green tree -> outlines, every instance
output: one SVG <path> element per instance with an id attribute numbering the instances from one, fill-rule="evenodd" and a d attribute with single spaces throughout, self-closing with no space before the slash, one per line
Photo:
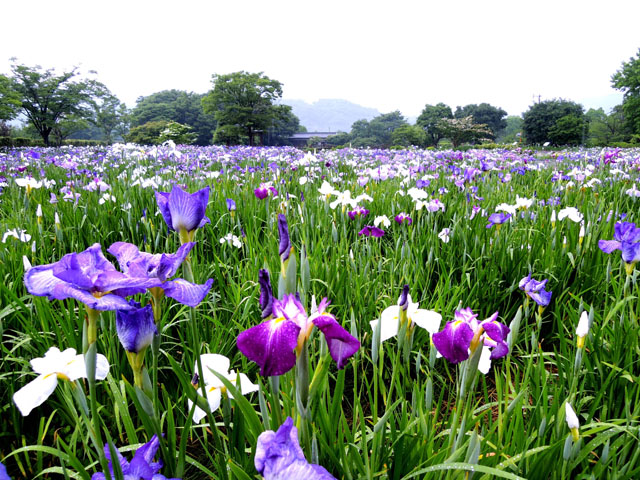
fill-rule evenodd
<path id="1" fill-rule="evenodd" d="M 450 140 L 454 149 L 463 143 L 472 143 L 481 140 L 489 139 L 492 133 L 488 126 L 483 124 L 475 124 L 471 115 L 460 119 L 455 119 L 444 118 L 439 121 L 438 127 L 444 137 Z"/>
<path id="2" fill-rule="evenodd" d="M 571 144 L 580 143 L 582 139 L 582 130 L 577 138 L 563 135 L 571 129 L 571 123 L 575 128 L 576 124 L 576 119 L 584 121 L 584 112 L 582 106 L 574 102 L 561 99 L 554 99 L 533 104 L 523 116 L 523 129 L 526 140 L 530 144 L 542 144 L 548 141 L 553 141 L 561 138 L 565 140 L 569 140 Z M 551 132 L 556 126 L 556 124 L 561 118 L 574 115 L 575 119 L 567 119 L 563 120 L 562 125 Z M 572 132 L 577 135 L 577 129 Z"/>
<path id="3" fill-rule="evenodd" d="M 634 134 L 640 134 L 640 48 L 635 58 L 631 57 L 628 62 L 623 62 L 621 67 L 611 78 L 612 83 L 615 88 L 622 91 L 624 95 L 622 107 L 625 117 L 625 121 L 630 131 Z"/>
<path id="4" fill-rule="evenodd" d="M 492 132 L 492 138 L 497 137 L 500 132 L 508 125 L 505 119 L 507 112 L 501 108 L 493 106 L 487 103 L 478 104 L 470 104 L 463 107 L 457 107 L 453 117 L 460 119 L 469 116 L 473 116 L 473 122 L 477 124 L 486 124 Z"/>
<path id="5" fill-rule="evenodd" d="M 554 126 L 549 129 L 549 138 L 552 143 L 558 145 L 569 145 L 574 146 L 583 143 L 583 141 L 585 134 L 586 123 L 583 116 L 579 116 L 571 114 L 560 118 L 555 122 Z"/>
<path id="6" fill-rule="evenodd" d="M 351 134 L 344 132 L 340 132 L 336 134 L 331 136 L 330 136 L 325 139 L 326 144 L 334 147 L 338 147 L 347 146 L 351 143 L 352 139 Z"/>
<path id="7" fill-rule="evenodd" d="M 0 74 L 0 121 L 11 120 L 16 116 L 21 106 L 21 98 L 19 93 L 15 90 L 13 88 L 11 80 L 6 76 Z"/>
<path id="8" fill-rule="evenodd" d="M 274 104 L 282 95 L 282 86 L 280 82 L 270 79 L 262 73 L 250 73 L 242 71 L 224 75 L 213 74 L 212 78 L 213 88 L 202 100 L 204 112 L 214 114 L 218 124 L 214 138 L 219 141 L 224 137 L 226 143 L 240 143 L 246 140 L 250 145 L 254 145 L 257 136 L 262 138 L 273 125 L 278 115 L 278 110 Z M 219 129 L 224 131 L 219 134 Z"/>
<path id="9" fill-rule="evenodd" d="M 216 122 L 213 114 L 205 114 L 201 103 L 206 94 L 198 94 L 174 89 L 154 93 L 145 97 L 139 97 L 135 106 L 131 112 L 131 126 L 137 126 L 156 121 L 172 121 L 192 127 L 193 131 L 197 136 L 196 145 L 208 145 L 211 141 L 213 133 L 216 128 Z"/>
<path id="10" fill-rule="evenodd" d="M 408 147 L 409 146 L 416 146 L 420 147 L 425 145 L 427 138 L 425 131 L 417 125 L 402 125 L 392 132 L 392 144 L 395 145 Z"/>
<path id="11" fill-rule="evenodd" d="M 11 68 L 13 73 L 12 80 L 13 89 L 20 95 L 22 109 L 29 121 L 36 129 L 46 145 L 50 145 L 50 137 L 55 130 L 57 135 L 69 130 L 72 122 L 86 119 L 91 116 L 90 103 L 96 82 L 75 79 L 79 74 L 76 68 L 58 75 L 53 69 L 44 70 L 39 66 L 31 67 L 14 63 Z M 64 126 L 57 125 L 64 122 Z"/>
<path id="12" fill-rule="evenodd" d="M 93 94 L 90 103 L 92 114 L 88 121 L 100 130 L 101 134 L 101 139 L 108 143 L 112 143 L 114 136 L 123 136 L 128 130 L 130 116 L 126 106 L 102 84 L 95 84 Z"/>
<path id="13" fill-rule="evenodd" d="M 128 133 L 124 137 L 125 141 L 142 145 L 154 145 L 162 143 L 161 138 L 162 133 L 167 127 L 170 122 L 162 120 L 145 123 L 145 124 L 131 128 Z"/>
<path id="14" fill-rule="evenodd" d="M 166 141 L 172 141 L 176 144 L 188 145 L 194 143 L 197 138 L 196 134 L 192 132 L 192 128 L 189 126 L 170 121 L 160 133 L 158 140 L 159 143 L 163 143 Z"/>
<path id="15" fill-rule="evenodd" d="M 511 143 L 521 138 L 516 135 L 522 132 L 523 119 L 519 116 L 508 116 L 505 120 L 506 126 L 497 137 L 496 141 L 500 143 Z"/>
<path id="16" fill-rule="evenodd" d="M 274 146 L 289 145 L 290 143 L 289 139 L 294 133 L 302 131 L 298 117 L 293 112 L 291 106 L 279 104 L 274 106 L 274 118 L 271 127 L 267 130 L 267 134 L 264 138 L 264 144 L 267 145 Z"/>
<path id="17" fill-rule="evenodd" d="M 443 103 L 439 103 L 436 105 L 426 105 L 417 120 L 416 124 L 422 128 L 425 132 L 427 137 L 427 146 L 437 146 L 439 142 L 443 137 L 443 133 L 440 129 L 440 119 L 453 119 L 453 114 L 450 107 Z"/>
<path id="18" fill-rule="evenodd" d="M 369 121 L 362 119 L 353 123 L 351 130 L 352 143 L 354 147 L 369 147 L 386 148 L 392 145 L 392 134 L 397 128 L 408 125 L 402 114 L 398 111 L 380 115 Z"/>

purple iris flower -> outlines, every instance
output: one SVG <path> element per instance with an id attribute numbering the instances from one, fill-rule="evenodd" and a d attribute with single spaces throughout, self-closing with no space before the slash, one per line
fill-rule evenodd
<path id="1" fill-rule="evenodd" d="M 308 316 L 297 295 L 288 294 L 281 300 L 274 299 L 272 303 L 272 318 L 241 333 L 237 339 L 237 345 L 240 351 L 250 360 L 255 362 L 261 367 L 260 374 L 264 376 L 272 376 L 281 375 L 293 368 L 296 362 L 296 353 L 300 351 L 307 340 L 314 326 L 321 330 L 326 339 L 331 357 L 336 361 L 339 370 L 346 365 L 347 360 L 356 353 L 360 346 L 360 342 L 339 325 L 335 317 L 324 311 L 329 303 L 326 298 L 322 300 L 316 313 Z"/>
<path id="2" fill-rule="evenodd" d="M 455 320 L 448 322 L 443 330 L 432 335 L 433 342 L 440 354 L 452 363 L 456 364 L 469 358 L 470 350 L 474 351 L 481 344 L 491 350 L 490 359 L 496 359 L 505 356 L 508 352 L 508 346 L 505 340 L 510 330 L 507 326 L 497 321 L 498 311 L 484 321 L 478 321 L 477 316 L 469 307 L 455 312 Z"/>
<path id="3" fill-rule="evenodd" d="M 494 213 L 489 216 L 488 220 L 489 222 L 486 226 L 486 228 L 490 228 L 494 226 L 495 225 L 500 225 L 506 222 L 512 215 L 513 214 L 498 213 Z"/>
<path id="4" fill-rule="evenodd" d="M 621 250 L 622 252 L 622 258 L 625 263 L 632 265 L 640 261 L 640 242 L 630 243 L 632 242 L 622 242 Z"/>
<path id="5" fill-rule="evenodd" d="M 128 311 L 116 311 L 116 329 L 119 340 L 127 352 L 138 353 L 145 350 L 151 343 L 155 335 L 158 335 L 151 304 L 141 308 L 140 304 L 131 300 L 129 303 L 135 308 Z"/>
<path id="6" fill-rule="evenodd" d="M 155 434 L 151 440 L 139 448 L 134 455 L 133 459 L 129 463 L 116 449 L 117 460 L 125 480 L 168 480 L 165 476 L 158 473 L 163 465 L 162 459 L 157 462 L 152 461 L 159 447 L 159 439 Z M 104 445 L 104 452 L 109 464 L 109 471 L 112 478 L 116 478 L 115 475 L 109 445 Z M 106 480 L 105 473 L 99 472 L 92 475 L 91 480 Z M 174 478 L 169 480 L 181 480 Z"/>
<path id="7" fill-rule="evenodd" d="M 394 219 L 398 224 L 402 224 L 405 220 L 409 226 L 412 224 L 412 219 L 410 216 L 403 212 L 401 212 L 401 213 L 395 216 Z"/>
<path id="8" fill-rule="evenodd" d="M 161 282 L 157 279 L 146 277 L 133 277 L 117 271 L 115 267 L 103 255 L 100 244 L 96 243 L 83 252 L 67 254 L 62 259 L 55 263 L 33 267 L 26 272 L 24 278 L 25 285 L 30 294 L 38 296 L 47 296 L 49 300 L 55 299 L 62 300 L 69 298 L 73 298 L 85 304 L 90 308 L 101 311 L 110 310 L 128 310 L 132 308 L 123 296 L 130 295 L 130 291 L 139 292 L 152 287 L 159 286 Z"/>
<path id="9" fill-rule="evenodd" d="M 209 197 L 210 187 L 208 186 L 192 194 L 185 191 L 175 184 L 170 193 L 164 192 L 155 192 L 156 199 L 158 206 L 165 221 L 170 230 L 191 232 L 211 222 L 205 215 Z"/>
<path id="10" fill-rule="evenodd" d="M 264 269 L 260 269 L 258 277 L 260 286 L 260 297 L 259 301 L 263 319 L 270 317 L 272 314 L 274 297 L 272 288 L 270 280 L 270 276 L 268 270 Z"/>
<path id="11" fill-rule="evenodd" d="M 290 480 L 294 479 L 315 480 L 336 480 L 324 467 L 314 464 L 310 464 L 306 461 L 303 451 L 299 445 L 297 429 L 293 424 L 292 417 L 288 417 L 276 432 L 269 430 L 262 433 L 258 437 L 254 462 L 255 467 L 259 474 L 266 480 Z"/>
<path id="12" fill-rule="evenodd" d="M 282 263 L 286 262 L 289 258 L 291 249 L 291 246 L 289 234 L 287 221 L 285 215 L 279 213 L 278 218 L 278 228 L 280 241 L 279 246 L 279 254 L 281 258 Z"/>
<path id="13" fill-rule="evenodd" d="M 254 190 L 254 194 L 258 199 L 262 200 L 271 194 L 271 196 L 276 197 L 278 196 L 278 191 L 271 185 L 271 181 L 266 183 L 261 183 L 259 187 Z"/>
<path id="14" fill-rule="evenodd" d="M 366 216 L 369 212 L 369 210 L 359 205 L 354 208 L 354 210 L 347 212 L 347 214 L 351 220 L 356 219 L 356 216 Z"/>
<path id="15" fill-rule="evenodd" d="M 614 240 L 599 240 L 598 245 L 603 252 L 609 254 L 616 250 L 623 250 L 623 243 L 631 244 L 640 242 L 640 228 L 636 227 L 635 223 L 627 222 L 616 222 L 614 229 Z"/>
<path id="16" fill-rule="evenodd" d="M 236 209 L 236 203 L 233 199 L 229 198 L 227 198 L 226 201 L 226 203 L 228 211 L 235 211 Z"/>
<path id="17" fill-rule="evenodd" d="M 5 466 L 0 462 L 0 480 L 11 480 L 11 479 L 8 474 Z"/>
<path id="18" fill-rule="evenodd" d="M 385 232 L 381 229 L 377 227 L 373 226 L 365 226 L 363 229 L 358 232 L 359 237 L 360 236 L 369 236 L 380 237 L 384 236 Z"/>
<path id="19" fill-rule="evenodd" d="M 130 277 L 138 279 L 146 279 L 150 282 L 155 280 L 153 287 L 161 287 L 165 295 L 185 305 L 196 307 L 208 293 L 214 280 L 210 279 L 203 285 L 194 284 L 180 278 L 170 280 L 196 243 L 190 242 L 184 244 L 173 254 L 150 254 L 139 250 L 137 246 L 124 242 L 116 242 L 109 247 L 108 252 L 115 256 L 123 272 Z M 142 293 L 145 289 L 129 289 L 126 294 L 131 295 L 138 293 Z"/>
<path id="20" fill-rule="evenodd" d="M 550 303 L 552 292 L 548 292 L 543 289 L 548 281 L 548 279 L 541 281 L 537 281 L 532 278 L 530 273 L 528 276 L 523 278 L 519 283 L 519 288 L 523 291 L 540 306 L 545 307 Z"/>

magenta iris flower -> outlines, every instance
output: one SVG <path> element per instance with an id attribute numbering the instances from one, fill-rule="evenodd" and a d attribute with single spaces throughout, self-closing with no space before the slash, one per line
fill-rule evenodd
<path id="1" fill-rule="evenodd" d="M 270 195 L 274 197 L 278 197 L 278 191 L 272 186 L 270 182 L 265 183 L 261 183 L 259 187 L 254 190 L 254 193 L 257 198 L 261 200 L 265 199 L 266 197 Z"/>
<path id="2" fill-rule="evenodd" d="M 369 210 L 364 208 L 364 207 L 357 205 L 354 209 L 354 210 L 347 212 L 347 214 L 351 220 L 356 219 L 356 216 L 366 216 L 369 212 Z"/>
<path id="3" fill-rule="evenodd" d="M 523 278 L 519 283 L 519 288 L 522 290 L 533 300 L 540 306 L 545 307 L 550 303 L 552 292 L 548 292 L 543 289 L 548 281 L 548 279 L 541 281 L 537 281 L 532 278 L 530 273 L 528 276 Z"/>
<path id="4" fill-rule="evenodd" d="M 83 252 L 67 254 L 62 259 L 55 263 L 33 267 L 26 272 L 24 278 L 25 285 L 30 294 L 38 296 L 47 296 L 49 300 L 55 299 L 62 300 L 69 298 L 73 298 L 85 304 L 92 309 L 101 311 L 110 310 L 129 310 L 133 308 L 123 297 L 160 285 L 159 279 L 147 277 L 133 277 L 118 271 L 103 255 L 100 244 L 96 243 Z"/>
<path id="5" fill-rule="evenodd" d="M 137 246 L 124 242 L 116 242 L 109 247 L 108 252 L 115 256 L 123 272 L 132 278 L 155 280 L 154 287 L 161 287 L 166 296 L 172 298 L 182 304 L 194 307 L 200 303 L 208 293 L 214 280 L 210 279 L 204 284 L 194 284 L 180 278 L 170 280 L 196 243 L 190 242 L 184 244 L 173 254 L 150 254 L 139 250 Z M 130 289 L 126 295 L 142 293 L 145 289 Z"/>
<path id="6" fill-rule="evenodd" d="M 363 229 L 358 232 L 359 237 L 360 236 L 368 236 L 381 237 L 385 234 L 384 230 L 374 226 L 365 226 Z"/>
<path id="7" fill-rule="evenodd" d="M 336 480 L 323 466 L 308 463 L 299 444 L 297 428 L 293 424 L 292 417 L 288 417 L 276 432 L 270 430 L 262 433 L 258 437 L 254 462 L 255 467 L 259 474 L 266 480 Z"/>
<path id="8" fill-rule="evenodd" d="M 495 225 L 500 225 L 506 222 L 512 215 L 513 214 L 498 213 L 494 213 L 489 216 L 488 220 L 489 222 L 486 226 L 486 228 L 490 228 L 494 226 Z"/>
<path id="9" fill-rule="evenodd" d="M 152 461 L 159 447 L 159 439 L 155 434 L 151 440 L 139 448 L 135 453 L 133 459 L 129 463 L 116 449 L 117 459 L 123 475 L 126 480 L 168 480 L 164 475 L 158 473 L 163 465 L 162 459 L 157 462 Z M 113 467 L 113 462 L 109 445 L 104 445 L 104 452 L 109 464 L 109 471 L 112 478 L 116 478 Z M 92 475 L 91 480 L 106 480 L 105 473 L 99 472 Z M 174 478 L 169 480 L 181 480 Z"/>
<path id="10" fill-rule="evenodd" d="M 139 303 L 131 301 L 130 303 L 134 308 L 127 311 L 116 311 L 116 331 L 119 339 L 122 345 L 127 352 L 138 353 L 147 348 L 158 333 L 154 319 L 153 310 L 151 304 L 141 308 Z"/>
<path id="11" fill-rule="evenodd" d="M 408 215 L 406 213 L 402 212 L 394 217 L 394 220 L 399 224 L 401 224 L 406 221 L 407 224 L 410 225 L 412 224 L 412 218 Z"/>
<path id="12" fill-rule="evenodd" d="M 325 312 L 329 303 L 326 298 L 322 300 L 316 313 L 308 316 L 297 294 L 287 294 L 282 300 L 272 299 L 272 316 L 265 321 L 241 333 L 237 339 L 237 345 L 240 351 L 250 360 L 256 362 L 260 367 L 260 374 L 264 376 L 272 376 L 281 375 L 292 369 L 296 362 L 297 355 L 308 338 L 314 326 L 321 330 L 326 339 L 331 357 L 336 361 L 339 370 L 346 365 L 347 360 L 356 353 L 360 346 L 360 342 L 352 336 L 339 324 L 333 315 Z"/>
<path id="13" fill-rule="evenodd" d="M 155 192 L 157 204 L 166 223 L 170 230 L 191 232 L 201 227 L 210 222 L 205 213 L 208 202 L 210 190 L 208 186 L 192 194 L 185 191 L 175 184 L 170 193 L 164 192 Z"/>
<path id="14" fill-rule="evenodd" d="M 456 364 L 469 358 L 470 352 L 474 351 L 480 345 L 490 349 L 490 359 L 496 359 L 505 356 L 508 352 L 508 346 L 505 340 L 510 330 L 507 326 L 497 321 L 498 311 L 484 321 L 478 321 L 477 316 L 469 307 L 455 312 L 455 320 L 448 322 L 443 330 L 432 335 L 433 342 L 440 354 L 452 363 Z"/>

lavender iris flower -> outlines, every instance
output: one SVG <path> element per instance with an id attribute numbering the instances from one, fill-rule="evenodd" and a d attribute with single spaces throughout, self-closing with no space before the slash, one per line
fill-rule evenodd
<path id="1" fill-rule="evenodd" d="M 310 464 L 306 461 L 303 451 L 299 445 L 297 429 L 293 424 L 292 417 L 288 417 L 276 432 L 270 430 L 262 433 L 258 437 L 254 462 L 255 467 L 259 474 L 266 480 L 290 480 L 294 479 L 315 480 L 336 480 L 324 467 L 314 464 Z"/>
<path id="2" fill-rule="evenodd" d="M 236 203 L 233 199 L 229 198 L 227 198 L 226 201 L 226 203 L 228 211 L 235 211 L 236 209 Z"/>
<path id="3" fill-rule="evenodd" d="M 90 308 L 101 311 L 110 310 L 129 310 L 133 307 L 122 297 L 129 295 L 131 291 L 137 292 L 157 286 L 161 283 L 158 279 L 143 277 L 136 278 L 117 271 L 115 267 L 103 256 L 100 244 L 96 243 L 83 252 L 67 254 L 62 259 L 55 263 L 33 267 L 26 272 L 24 278 L 25 285 L 30 294 L 38 296 L 47 296 L 49 300 L 55 299 L 62 300 L 69 298 L 73 298 L 85 304 Z"/>
<path id="4" fill-rule="evenodd" d="M 412 218 L 408 215 L 406 213 L 402 212 L 394 217 L 394 219 L 398 224 L 402 224 L 405 220 L 409 226 L 412 224 Z"/>
<path id="5" fill-rule="evenodd" d="M 204 285 L 193 284 L 183 279 L 179 278 L 172 280 L 167 280 L 176 274 L 177 270 L 196 243 L 190 242 L 184 244 L 173 254 L 150 254 L 139 250 L 137 246 L 124 242 L 116 242 L 109 247 L 108 252 L 115 256 L 122 270 L 130 277 L 142 280 L 146 279 L 150 282 L 155 281 L 154 287 L 161 287 L 166 296 L 172 298 L 180 303 L 193 307 L 197 306 L 208 293 L 214 280 L 210 278 Z M 126 294 L 130 295 L 144 291 L 130 289 Z"/>
<path id="6" fill-rule="evenodd" d="M 0 480 L 11 480 L 11 479 L 8 474 L 5 466 L 0 462 Z"/>
<path id="7" fill-rule="evenodd" d="M 508 346 L 505 340 L 510 330 L 507 326 L 497 321 L 498 311 L 484 321 L 478 321 L 476 316 L 469 307 L 455 312 L 455 320 L 448 322 L 443 330 L 432 335 L 433 342 L 440 354 L 452 363 L 456 364 L 469 358 L 470 352 L 474 351 L 480 345 L 490 349 L 490 359 L 496 359 L 505 356 L 508 352 Z"/>
<path id="8" fill-rule="evenodd" d="M 494 226 L 495 225 L 500 225 L 506 222 L 512 215 L 513 214 L 498 213 L 494 213 L 489 216 L 488 220 L 489 222 L 486 226 L 486 228 L 490 228 Z"/>
<path id="9" fill-rule="evenodd" d="M 159 447 L 159 439 L 155 434 L 151 440 L 139 448 L 134 455 L 133 459 L 129 463 L 116 449 L 117 460 L 125 480 L 168 480 L 165 476 L 158 473 L 163 465 L 162 459 L 157 462 L 152 461 Z M 109 463 L 109 471 L 112 478 L 116 478 L 114 473 L 112 457 L 109 445 L 105 445 L 103 449 Z M 106 480 L 105 473 L 99 472 L 92 475 L 91 480 Z M 181 480 L 174 478 L 169 480 Z"/>
<path id="10" fill-rule="evenodd" d="M 274 299 L 272 303 L 272 318 L 241 333 L 237 339 L 237 345 L 240 351 L 250 360 L 255 362 L 261 367 L 260 374 L 264 376 L 275 376 L 284 374 L 293 368 L 296 362 L 297 354 L 307 340 L 314 326 L 321 330 L 326 339 L 331 357 L 336 361 L 339 370 L 346 365 L 347 360 L 356 353 L 360 346 L 360 342 L 339 325 L 335 317 L 324 311 L 329 303 L 326 298 L 322 300 L 316 312 L 308 316 L 297 295 L 288 294 L 281 300 Z"/>
<path id="11" fill-rule="evenodd" d="M 630 222 L 616 222 L 614 229 L 614 240 L 599 240 L 598 245 L 603 252 L 609 254 L 616 250 L 623 250 L 623 243 L 631 244 L 640 242 L 640 228 L 637 228 L 635 224 Z"/>
<path id="12" fill-rule="evenodd" d="M 156 192 L 155 194 L 157 203 L 163 217 L 169 229 L 177 231 L 182 235 L 189 234 L 189 240 L 192 240 L 194 231 L 211 221 L 205 216 L 206 209 L 208 202 L 210 190 L 208 186 L 192 194 L 185 191 L 175 184 L 170 193 L 164 192 Z"/>
<path id="13" fill-rule="evenodd" d="M 358 232 L 359 237 L 360 236 L 368 236 L 381 237 L 385 234 L 384 230 L 374 226 L 365 226 L 363 229 Z"/>
<path id="14" fill-rule="evenodd" d="M 139 303 L 131 301 L 130 304 L 136 308 L 128 311 L 116 311 L 116 329 L 118 337 L 125 350 L 132 353 L 138 353 L 145 350 L 151 343 L 155 335 L 158 335 L 151 304 L 141 308 Z"/>
<path id="15" fill-rule="evenodd" d="M 280 241 L 279 246 L 279 254 L 281 258 L 281 262 L 284 264 L 289 258 L 291 249 L 291 246 L 289 234 L 287 221 L 285 215 L 279 213 L 278 218 L 278 228 Z"/>
<path id="16" fill-rule="evenodd" d="M 523 278 L 519 283 L 519 288 L 522 290 L 541 307 L 546 307 L 550 302 L 552 292 L 548 292 L 543 289 L 548 281 L 548 279 L 541 281 L 537 281 L 532 278 L 530 273 L 528 276 Z"/>

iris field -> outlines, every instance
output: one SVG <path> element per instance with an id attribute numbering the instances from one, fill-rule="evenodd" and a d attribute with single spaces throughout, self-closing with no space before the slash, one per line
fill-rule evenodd
<path id="1" fill-rule="evenodd" d="M 154 148 L 125 145 L 97 148 L 17 149 L 0 152 L 0 337 L 0 463 L 0 478 L 248 479 L 575 478 L 640 478 L 640 366 L 638 289 L 640 149 L 542 151 L 515 149 L 452 151 L 418 150 L 349 150 L 306 152 L 290 148 L 224 147 L 185 147 L 168 144 Z"/>

